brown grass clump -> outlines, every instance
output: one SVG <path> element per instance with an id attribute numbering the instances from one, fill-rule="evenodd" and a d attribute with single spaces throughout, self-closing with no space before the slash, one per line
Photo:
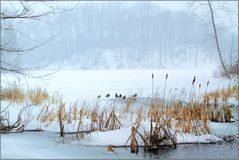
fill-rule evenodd
<path id="1" fill-rule="evenodd" d="M 123 109 L 123 113 L 128 113 L 130 108 L 135 101 L 137 99 L 133 98 L 129 98 L 127 101 L 127 102 Z"/>
<path id="2" fill-rule="evenodd" d="M 48 98 L 49 103 L 52 104 L 58 105 L 62 103 L 63 103 L 63 95 L 61 95 L 57 92 L 56 91 L 53 95 Z"/>
<path id="3" fill-rule="evenodd" d="M 231 118 L 233 118 L 231 108 L 228 106 L 224 106 L 223 104 L 223 106 L 219 108 L 220 107 L 214 107 L 214 108 L 211 112 L 211 121 L 218 122 L 231 122 Z"/>
<path id="4" fill-rule="evenodd" d="M 79 103 L 75 102 L 72 107 L 71 112 L 72 116 L 72 120 L 74 120 L 74 122 L 77 118 L 78 108 L 78 104 Z"/>
<path id="5" fill-rule="evenodd" d="M 20 103 L 25 102 L 23 101 L 29 100 L 32 104 L 37 105 L 44 101 L 49 99 L 49 96 L 45 88 L 44 90 L 40 88 L 32 89 L 26 92 L 24 89 L 18 86 L 16 85 L 18 84 L 14 84 L 14 85 L 6 87 L 1 89 L 1 100 L 6 100 L 11 102 Z"/>
<path id="6" fill-rule="evenodd" d="M 211 110 L 209 106 L 204 105 L 204 103 L 194 103 L 191 102 L 187 103 L 183 103 L 180 101 L 175 101 L 169 110 L 168 115 L 176 120 L 175 127 L 182 131 L 186 133 L 193 133 L 197 135 L 200 134 L 205 133 L 209 133 L 209 127 L 208 120 L 209 122 L 211 116 L 210 113 Z"/>
<path id="7" fill-rule="evenodd" d="M 157 147 L 157 148 L 161 145 L 176 145 L 176 132 L 172 134 L 170 130 L 171 126 L 171 118 L 169 117 L 159 122 L 157 122 L 155 127 L 153 129 L 153 133 L 151 139 L 150 138 L 151 143 L 151 147 Z"/>
<path id="8" fill-rule="evenodd" d="M 137 152 L 138 152 L 138 143 L 136 139 L 136 130 L 134 126 L 131 128 L 131 137 L 130 148 L 132 153 Z"/>
<path id="9" fill-rule="evenodd" d="M 178 100 L 177 100 L 175 101 L 174 101 L 170 109 L 170 113 L 172 116 L 173 114 L 176 120 L 183 118 L 182 117 L 182 102 Z"/>
<path id="10" fill-rule="evenodd" d="M 49 106 L 51 105 L 48 104 L 46 105 L 44 105 L 41 111 L 37 117 L 37 120 L 42 121 L 40 122 L 45 123 L 45 127 L 46 127 L 55 120 L 56 117 L 55 108 L 54 106 L 51 110 L 49 110 Z"/>
<path id="11" fill-rule="evenodd" d="M 135 121 L 136 126 L 140 125 L 143 117 L 143 110 L 144 109 L 140 108 L 137 110 L 137 114 L 136 123 Z"/>
<path id="12" fill-rule="evenodd" d="M 96 108 L 94 108 L 91 112 L 91 131 L 97 131 L 98 130 L 98 126 L 97 121 L 98 123 L 98 112 Z"/>
<path id="13" fill-rule="evenodd" d="M 83 115 L 84 111 L 84 107 L 82 106 L 79 112 L 79 120 L 77 130 L 76 137 L 79 138 L 80 134 L 79 133 L 82 126 Z"/>
<path id="14" fill-rule="evenodd" d="M 148 114 L 148 118 L 152 119 L 153 122 L 155 122 L 159 120 L 163 113 L 164 114 L 166 110 L 166 109 L 164 101 L 152 101 L 149 107 Z"/>
<path id="15" fill-rule="evenodd" d="M 44 100 L 48 100 L 49 96 L 45 88 L 44 90 L 40 88 L 36 88 L 38 89 L 33 89 L 28 92 L 27 94 L 29 98 L 29 99 L 33 104 L 37 105 L 44 101 Z"/>
<path id="16" fill-rule="evenodd" d="M 114 106 L 107 120 L 105 125 L 105 129 L 112 130 L 119 129 L 122 125 L 115 113 L 115 109 Z"/>
<path id="17" fill-rule="evenodd" d="M 105 122 L 104 117 L 105 119 L 105 111 L 102 111 L 100 115 L 99 116 L 99 123 L 98 121 L 99 125 L 99 131 L 103 131 L 104 130 Z"/>
<path id="18" fill-rule="evenodd" d="M 211 98 L 209 94 L 206 94 L 202 96 L 204 106 L 209 106 L 210 104 L 210 98 Z"/>
<path id="19" fill-rule="evenodd" d="M 237 98 L 238 96 L 238 85 L 236 84 L 229 86 L 226 88 L 222 89 L 218 89 L 205 94 L 203 97 L 203 102 L 205 108 L 206 106 L 207 110 L 208 111 L 203 113 L 207 115 L 207 117 L 210 115 L 209 119 L 212 121 L 219 122 L 230 122 L 232 117 L 232 113 L 231 109 L 228 105 L 228 101 L 229 97 L 233 97 Z M 218 100 L 221 99 L 222 101 L 222 106 L 219 106 L 218 104 Z M 210 104 L 210 101 L 214 102 L 212 103 L 214 104 Z M 209 112 L 210 114 L 208 114 Z M 211 105 L 213 106 L 210 106 Z"/>
<path id="20" fill-rule="evenodd" d="M 13 86 L 9 86 L 5 88 L 2 88 L 1 91 L 1 100 L 7 100 L 11 102 L 21 103 L 25 100 L 26 96 L 26 95 L 23 89 L 19 87 L 15 84 Z"/>
<path id="21" fill-rule="evenodd" d="M 138 126 L 134 127 L 136 126 L 132 126 L 131 129 L 131 133 L 129 137 L 126 142 L 126 146 L 128 142 L 130 139 L 130 148 L 132 153 L 136 153 L 138 152 L 138 148 L 139 144 L 138 146 L 138 141 L 136 137 L 137 134 L 144 142 L 145 147 L 148 145 L 146 139 L 145 141 L 144 136 L 142 136 L 138 130 L 139 124 Z"/>
<path id="22" fill-rule="evenodd" d="M 205 94 L 203 97 L 203 101 L 209 105 L 209 104 L 212 99 L 214 107 L 215 106 L 218 106 L 218 100 L 221 99 L 225 106 L 225 103 L 226 105 L 229 97 L 233 97 L 237 99 L 239 98 L 238 93 L 239 95 L 238 90 L 238 84 L 234 84 L 230 86 L 229 86 L 226 88 L 222 89 L 218 89 Z"/>

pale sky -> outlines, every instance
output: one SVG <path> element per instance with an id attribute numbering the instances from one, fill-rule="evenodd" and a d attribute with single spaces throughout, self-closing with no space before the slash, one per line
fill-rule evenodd
<path id="1" fill-rule="evenodd" d="M 161 7 L 162 8 L 167 9 L 172 11 L 176 11 L 185 10 L 188 8 L 187 3 L 188 5 L 188 1 L 153 1 L 152 3 L 157 5 Z"/>

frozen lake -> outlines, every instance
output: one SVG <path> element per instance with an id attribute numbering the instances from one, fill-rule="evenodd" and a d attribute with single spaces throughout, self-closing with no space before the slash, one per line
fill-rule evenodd
<path id="1" fill-rule="evenodd" d="M 60 136 L 52 132 L 28 133 L 5 134 L 1 135 L 1 158 L 15 158 L 26 159 L 30 158 L 32 159 L 39 158 L 39 159 L 43 158 L 52 159 L 50 158 L 61 159 L 126 159 L 238 159 L 238 139 L 232 143 L 222 142 L 214 144 L 196 144 L 178 145 L 176 149 L 169 148 L 165 149 L 161 149 L 157 151 L 149 153 L 150 152 L 144 152 L 144 148 L 140 148 L 138 154 L 130 153 L 130 149 L 124 148 L 115 148 L 114 153 L 109 153 L 106 147 L 94 147 L 80 146 L 77 142 L 73 143 L 72 142 L 64 141 L 58 137 Z"/>
<path id="2" fill-rule="evenodd" d="M 139 100 L 152 96 L 152 72 L 154 75 L 154 83 L 155 93 L 162 97 L 165 83 L 165 75 L 168 74 L 168 78 L 166 88 L 166 97 L 176 93 L 180 98 L 187 98 L 188 94 L 192 88 L 192 81 L 194 76 L 196 76 L 195 86 L 194 90 L 196 94 L 202 94 L 206 89 L 206 82 L 210 81 L 208 91 L 225 87 L 230 84 L 228 80 L 214 76 L 214 69 L 161 69 L 157 70 L 68 70 L 62 70 L 50 76 L 39 79 L 24 78 L 20 77 L 19 79 L 15 78 L 11 75 L 4 74 L 2 77 L 3 82 L 15 82 L 23 87 L 33 88 L 37 87 L 46 88 L 50 95 L 57 91 L 62 94 L 64 101 L 69 102 L 92 100 L 95 102 L 99 94 L 104 100 L 107 93 L 111 95 L 108 99 L 114 98 L 115 93 L 130 96 L 137 93 Z M 114 153 L 108 153 L 106 147 L 87 146 L 81 145 L 79 141 L 70 138 L 62 140 L 59 135 L 54 132 L 45 131 L 38 133 L 29 133 L 29 132 L 13 134 L 1 134 L 1 158 L 42 158 L 87 159 L 117 159 L 119 158 L 126 159 L 193 159 L 197 158 L 204 159 L 216 159 L 220 158 L 229 159 L 238 158 L 237 148 L 238 144 L 238 140 L 232 143 L 227 143 L 223 142 L 215 144 L 198 144 L 178 145 L 176 149 L 161 149 L 153 153 L 145 153 L 142 147 L 137 154 L 131 154 L 130 149 L 120 148 L 116 148 Z M 214 130 L 215 134 L 222 134 L 221 127 L 225 128 L 225 134 L 230 133 L 236 134 L 238 123 L 231 123 L 229 124 L 216 124 Z M 36 71 L 35 75 L 43 75 L 50 72 L 45 71 Z M 199 84 L 203 85 L 199 91 Z"/>
<path id="3" fill-rule="evenodd" d="M 40 79 L 20 78 L 20 84 L 26 87 L 34 88 L 35 87 L 46 88 L 51 94 L 57 91 L 61 94 L 63 94 L 63 99 L 66 101 L 71 101 L 93 99 L 94 101 L 99 94 L 102 97 L 109 93 L 111 95 L 110 98 L 114 98 L 115 93 L 119 93 L 123 95 L 130 96 L 137 92 L 138 97 L 147 97 L 151 96 L 152 92 L 152 72 L 154 75 L 154 93 L 162 96 L 164 88 L 165 82 L 165 75 L 168 74 L 168 78 L 166 88 L 166 96 L 169 96 L 171 94 L 179 94 L 183 96 L 190 92 L 192 81 L 194 76 L 196 76 L 195 89 L 196 93 L 201 93 L 205 91 L 206 87 L 207 81 L 211 81 L 209 85 L 208 90 L 225 87 L 229 84 L 229 81 L 223 78 L 215 78 L 214 73 L 214 69 L 159 69 L 155 70 L 61 70 L 54 74 Z M 2 77 L 3 82 L 13 82 L 14 78 L 10 75 L 4 74 Z M 44 75 L 52 71 L 38 71 L 33 73 L 35 75 Z M 199 92 L 198 86 L 200 83 L 202 87 Z M 19 79 L 14 79 L 18 83 Z"/>

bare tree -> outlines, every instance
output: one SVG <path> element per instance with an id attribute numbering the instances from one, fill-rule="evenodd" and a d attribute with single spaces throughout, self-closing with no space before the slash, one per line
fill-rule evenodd
<path id="1" fill-rule="evenodd" d="M 227 77 L 231 80 L 231 78 L 228 72 L 224 63 L 221 51 L 220 46 L 218 39 L 218 35 L 216 25 L 215 26 L 214 14 L 210 1 L 211 0 L 208 0 L 208 4 L 210 9 L 211 18 L 214 32 L 215 39 L 218 53 L 219 55 L 221 64 L 224 70 Z"/>
<path id="2" fill-rule="evenodd" d="M 18 32 L 22 34 L 24 34 L 19 31 L 18 31 L 13 27 L 8 27 L 4 25 L 4 22 L 10 22 L 19 19 L 40 21 L 42 17 L 49 16 L 54 16 L 61 13 L 69 11 L 77 7 L 78 4 L 72 7 L 68 8 L 64 8 L 58 4 L 57 3 L 53 4 L 42 1 L 40 2 L 34 2 L 20 1 L 18 7 L 14 6 L 10 1 L 10 6 L 11 4 L 13 8 L 12 10 L 7 10 L 9 9 L 0 7 L 0 25 L 1 33 L 0 31 L 1 34 L 3 30 L 13 30 Z M 12 47 L 11 45 L 5 44 L 2 43 L 2 37 L 1 35 L 0 52 L 1 57 L 0 62 L 0 71 L 3 72 L 9 72 L 19 74 L 30 77 L 34 78 L 38 78 L 40 77 L 49 75 L 49 74 L 38 76 L 32 75 L 29 71 L 28 73 L 29 68 L 24 68 L 8 62 L 3 60 L 2 57 L 3 53 L 7 55 L 12 55 L 14 54 L 19 55 L 30 52 L 44 45 L 56 37 L 56 35 L 52 35 L 49 39 L 37 45 L 28 48 L 22 47 Z M 46 8 L 42 11 L 36 11 L 35 7 L 33 6 L 37 4 L 41 4 Z M 57 71 L 60 69 L 58 67 Z M 49 73 L 52 74 L 54 73 Z"/>
<path id="3" fill-rule="evenodd" d="M 45 6 L 47 9 L 41 12 L 37 12 L 34 8 L 34 4 L 42 2 L 26 2 L 20 1 L 18 6 L 15 6 L 9 2 L 13 9 L 9 10 L 6 8 L 2 8 L 1 3 L 2 3 L 0 0 L 0 38 L 1 36 L 0 43 L 0 75 L 2 72 L 9 73 L 14 73 L 17 75 L 23 75 L 24 77 L 41 78 L 53 74 L 61 68 L 59 68 L 55 71 L 48 73 L 44 75 L 35 75 L 28 71 L 34 68 L 26 67 L 22 67 L 13 63 L 7 60 L 10 56 L 16 57 L 14 56 L 21 56 L 21 55 L 32 51 L 44 45 L 50 41 L 55 38 L 56 35 L 51 36 L 49 39 L 37 45 L 28 48 L 24 47 L 18 47 L 2 41 L 2 31 L 11 31 L 16 32 L 23 34 L 21 31 L 19 31 L 11 25 L 5 25 L 12 21 L 21 19 L 28 20 L 35 20 L 39 21 L 41 17 L 49 16 L 53 16 L 60 13 L 72 10 L 73 8 L 63 9 L 58 6 L 54 6 L 46 4 Z M 5 109 L 1 109 L 2 105 L 0 105 L 0 133 L 6 133 L 17 130 L 13 132 L 23 131 L 25 124 L 29 122 L 29 119 L 24 120 L 22 114 L 26 109 L 31 110 L 30 107 L 34 104 L 30 104 L 22 108 L 22 109 L 19 113 L 17 120 L 14 124 L 9 124 L 9 111 L 6 109 L 12 104 L 9 104 Z M 2 58 L 3 54 L 6 55 L 7 58 L 5 59 Z M 3 82 L 0 77 L 1 84 Z M 10 38 L 10 43 L 12 40 Z M 1 92 L 1 86 L 0 89 Z"/>

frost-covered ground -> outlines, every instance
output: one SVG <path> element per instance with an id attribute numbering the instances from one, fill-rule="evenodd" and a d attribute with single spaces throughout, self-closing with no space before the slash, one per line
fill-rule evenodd
<path id="1" fill-rule="evenodd" d="M 170 98 L 171 95 L 175 95 L 181 99 L 187 101 L 194 75 L 196 78 L 196 84 L 194 90 L 196 94 L 202 94 L 206 89 L 206 83 L 209 81 L 208 91 L 226 87 L 230 83 L 226 79 L 214 76 L 214 69 L 160 69 L 158 70 L 81 70 L 66 70 L 60 71 L 48 77 L 43 77 L 43 79 L 15 78 L 11 75 L 2 75 L 3 82 L 17 83 L 25 87 L 33 88 L 37 87 L 46 88 L 49 93 L 52 94 L 57 91 L 62 94 L 64 101 L 73 103 L 77 100 L 91 103 L 95 103 L 98 95 L 101 95 L 102 103 L 99 107 L 102 107 L 113 102 L 115 93 L 125 95 L 128 97 L 137 92 L 139 98 L 146 98 L 152 96 L 152 72 L 154 75 L 155 94 L 162 97 L 165 83 L 165 76 L 168 72 L 168 78 L 166 88 L 166 98 Z M 34 116 L 32 121 L 26 126 L 26 129 L 34 129 L 41 128 L 47 132 L 47 139 L 45 138 L 46 132 L 40 133 L 21 133 L 20 135 L 26 138 L 21 141 L 17 135 L 2 135 L 1 140 L 1 145 L 6 146 L 2 151 L 3 158 L 12 158 L 16 157 L 23 158 L 56 158 L 60 157 L 67 158 L 76 158 L 80 155 L 85 155 L 85 159 L 92 152 L 99 152 L 104 153 L 100 158 L 112 158 L 112 155 L 108 156 L 109 153 L 105 153 L 106 149 L 99 149 L 95 148 L 87 150 L 88 152 L 81 153 L 81 151 L 77 152 L 79 147 L 87 145 L 105 146 L 110 145 L 125 145 L 127 140 L 130 135 L 131 129 L 130 124 L 125 123 L 124 127 L 118 130 L 102 132 L 96 132 L 86 135 L 84 139 L 80 141 L 76 140 L 63 145 L 62 143 L 58 145 L 51 140 L 51 137 L 57 138 L 59 129 L 57 122 L 52 122 L 49 126 L 45 126 L 40 122 L 36 120 L 36 116 L 41 112 L 42 105 L 37 106 L 32 106 L 31 112 Z M 223 140 L 214 135 L 237 135 L 238 118 L 235 110 L 234 112 L 236 123 L 210 123 L 213 135 L 205 135 L 197 136 L 190 134 L 177 134 L 177 143 L 208 143 Z M 27 101 L 26 104 L 13 104 L 8 108 L 11 122 L 14 123 L 22 106 L 27 105 Z M 149 130 L 149 122 L 143 121 L 140 130 Z M 71 124 L 64 129 L 67 131 L 76 131 L 77 125 Z M 41 71 L 34 73 L 38 75 L 43 75 L 52 71 Z M 229 103 L 237 105 L 236 99 L 230 99 Z M 7 106 L 9 102 L 3 101 L 1 106 Z M 104 98 L 107 93 L 111 95 L 109 98 Z M 90 119 L 85 119 L 84 123 L 89 123 Z M 202 85 L 201 89 L 197 88 L 200 83 Z M 122 158 L 124 158 L 124 152 L 122 152 Z M 22 144 L 28 146 L 23 148 Z M 35 142 L 36 136 L 38 140 Z M 39 143 L 39 147 L 35 145 Z M 128 154 L 126 158 L 130 158 Z M 7 84 L 2 83 L 3 86 Z M 29 141 L 25 142 L 27 138 Z M 41 138 L 43 142 L 40 142 Z"/>

